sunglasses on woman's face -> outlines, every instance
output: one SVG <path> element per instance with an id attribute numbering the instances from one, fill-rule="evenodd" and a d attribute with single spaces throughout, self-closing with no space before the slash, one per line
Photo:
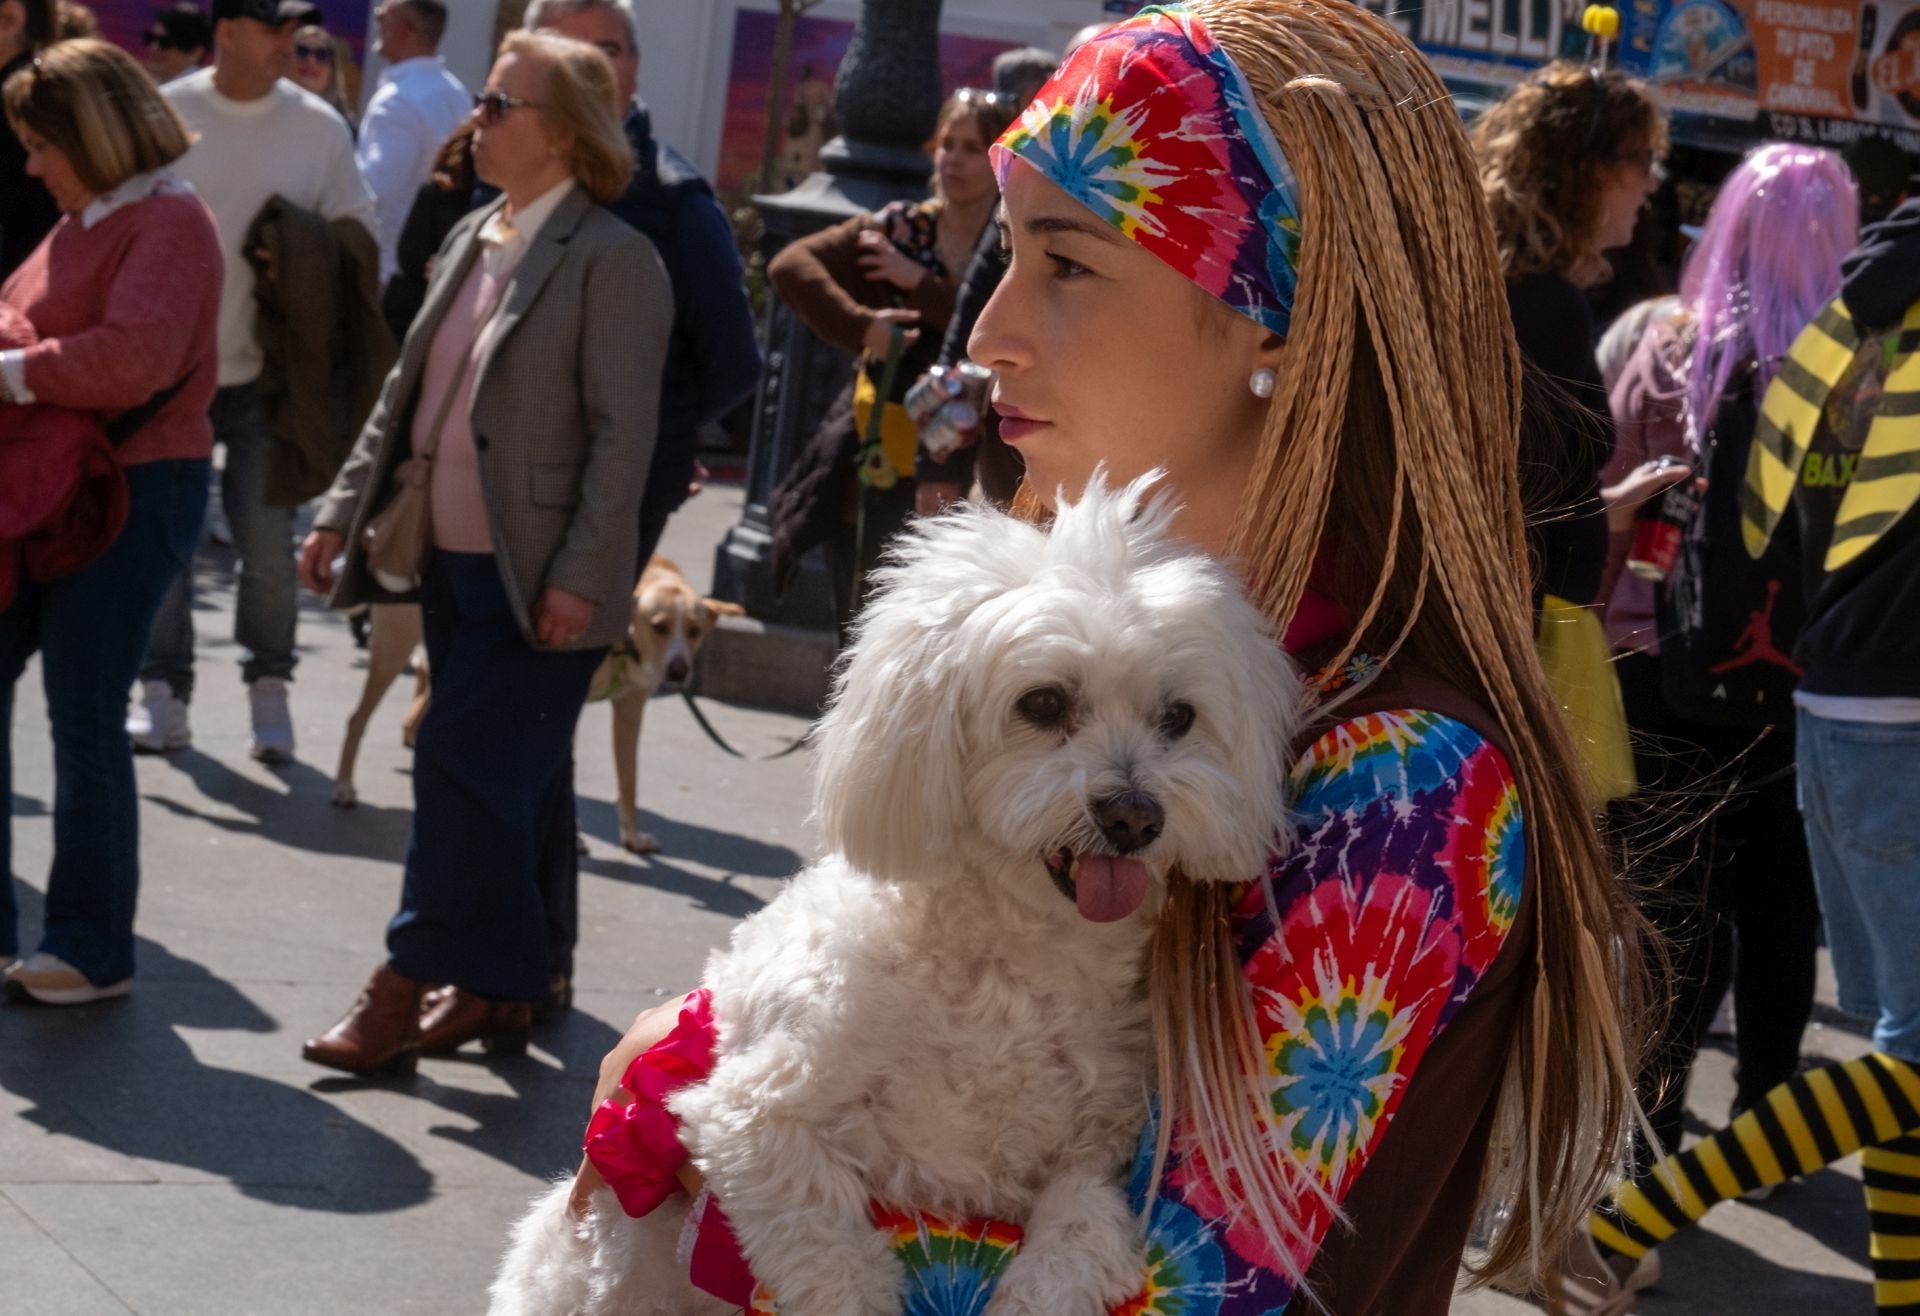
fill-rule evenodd
<path id="1" fill-rule="evenodd" d="M 512 96 L 502 91 L 491 91 L 478 94 L 474 97 L 475 109 L 483 126 L 495 126 L 512 110 L 527 108 L 543 108 L 542 104 Z"/>
<path id="2" fill-rule="evenodd" d="M 330 47 L 296 44 L 294 50 L 296 58 L 300 60 L 324 64 L 332 64 L 334 57 L 334 52 Z"/>

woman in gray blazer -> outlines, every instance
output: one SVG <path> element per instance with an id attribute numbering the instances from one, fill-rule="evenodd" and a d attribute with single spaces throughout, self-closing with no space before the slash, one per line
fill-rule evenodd
<path id="1" fill-rule="evenodd" d="M 621 193 L 632 169 L 606 60 L 594 47 L 545 34 L 510 34 L 474 111 L 476 170 L 505 195 L 459 223 L 443 247 L 423 307 L 354 450 L 322 505 L 300 556 L 303 580 L 344 607 L 412 584 L 374 577 L 364 557 L 364 528 L 393 495 L 396 468 L 408 457 L 428 457 L 433 544 L 418 582 L 434 695 L 417 737 L 414 764 L 415 811 L 399 912 L 388 927 L 388 957 L 343 1020 L 304 1047 L 307 1060 L 357 1074 L 411 1070 L 420 1051 L 422 995 L 435 986 L 441 1045 L 480 1038 L 496 1049 L 523 1046 L 533 1007 L 550 992 L 549 925 L 571 923 L 571 911 L 551 910 L 539 876 L 558 846 L 572 847 L 571 739 L 595 667 L 629 625 L 637 514 L 655 438 L 660 378 L 671 322 L 671 287 L 650 242 L 598 205 Z"/>

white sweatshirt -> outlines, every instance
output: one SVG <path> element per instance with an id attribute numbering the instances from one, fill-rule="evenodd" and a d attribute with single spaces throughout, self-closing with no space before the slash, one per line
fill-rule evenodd
<path id="1" fill-rule="evenodd" d="M 374 201 L 358 170 L 347 125 L 328 104 L 283 78 L 265 98 L 239 103 L 215 91 L 210 67 L 167 84 L 161 91 L 199 140 L 172 169 L 191 184 L 215 215 L 226 265 L 219 324 L 219 384 L 224 387 L 251 382 L 261 374 L 262 358 L 255 331 L 255 276 L 241 253 L 245 235 L 268 201 L 275 196 L 327 219 L 353 218 L 374 234 Z"/>

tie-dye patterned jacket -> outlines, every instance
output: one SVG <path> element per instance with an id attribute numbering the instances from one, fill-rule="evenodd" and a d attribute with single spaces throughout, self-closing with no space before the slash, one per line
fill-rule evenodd
<path id="1" fill-rule="evenodd" d="M 1302 1197 L 1302 1233 L 1310 1241 L 1291 1269 L 1308 1271 L 1315 1296 L 1337 1313 L 1384 1310 L 1411 1316 L 1445 1313 L 1467 1231 L 1522 972 L 1516 955 L 1500 958 L 1521 915 L 1524 839 L 1515 782 L 1503 753 L 1465 723 L 1437 712 L 1402 709 L 1359 714 L 1332 726 L 1299 756 L 1290 780 L 1297 844 L 1271 869 L 1272 906 L 1256 882 L 1235 910 L 1243 963 L 1263 1038 L 1275 1121 L 1297 1159 L 1348 1213 L 1351 1231 L 1318 1198 Z M 1147 1216 L 1147 1264 L 1141 1290 L 1115 1316 L 1282 1316 L 1296 1296 L 1287 1265 L 1255 1231 L 1227 1218 L 1221 1193 L 1202 1161 L 1173 1152 L 1157 1196 L 1147 1201 L 1155 1131 L 1144 1131 L 1130 1191 Z M 891 1232 L 907 1273 L 906 1316 L 979 1316 L 1019 1244 L 1018 1227 L 876 1210 L 876 1224 Z M 711 1021 L 698 992 L 662 1052 L 688 1051 L 686 1082 L 711 1065 Z M 1410 1136 L 1385 1141 L 1397 1115 L 1410 1106 Z M 750 1311 L 770 1315 L 777 1306 L 762 1290 Z M 1387 1166 L 1369 1183 L 1361 1175 L 1376 1161 Z M 629 1211 L 642 1214 L 656 1199 L 627 1202 Z M 702 1244 L 695 1244 L 695 1280 L 701 1282 Z M 1413 1082 L 1432 1055 L 1428 1084 Z M 671 1191 L 670 1173 L 654 1191 Z"/>
<path id="2" fill-rule="evenodd" d="M 1346 1200 L 1387 1132 L 1424 1059 L 1494 963 L 1518 917 L 1525 864 L 1519 800 L 1509 765 L 1499 749 L 1463 723 L 1434 712 L 1398 710 L 1357 715 L 1325 732 L 1297 761 L 1291 782 L 1298 841 L 1271 872 L 1278 923 L 1256 883 L 1237 910 L 1245 968 L 1266 1046 L 1274 1112 L 1296 1155 L 1340 1202 Z M 1295 1296 L 1286 1268 L 1255 1231 L 1222 1218 L 1222 1196 L 1204 1166 L 1175 1157 L 1148 1215 L 1148 1272 L 1139 1296 L 1115 1310 L 1124 1316 L 1280 1316 Z M 893 1230 L 910 1275 L 907 1316 L 983 1312 L 995 1279 L 1017 1248 L 1018 1230 L 998 1225 L 961 1225 L 897 1214 L 879 1222 Z M 1131 1191 L 1144 1207 L 1154 1141 L 1151 1127 L 1144 1133 Z M 1487 1090 L 1450 1093 L 1471 1125 L 1499 1082 L 1496 1067 Z M 1398 1257 L 1404 1240 L 1357 1240 L 1343 1231 L 1334 1238 L 1385 1259 Z M 1303 1201 L 1307 1236 L 1319 1244 L 1333 1222 L 1325 1206 Z M 1450 1282 L 1460 1256 L 1457 1242 L 1450 1255 L 1423 1261 Z M 1323 1286 L 1315 1291 L 1337 1311 L 1373 1310 L 1341 1300 Z M 1463 1218 L 1442 1228 L 1463 1242 L 1470 1222 Z M 1412 1313 L 1415 1307 L 1388 1295 L 1383 1310 Z"/>

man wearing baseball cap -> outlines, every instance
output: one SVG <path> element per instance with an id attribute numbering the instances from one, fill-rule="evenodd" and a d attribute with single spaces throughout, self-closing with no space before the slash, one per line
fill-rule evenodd
<path id="1" fill-rule="evenodd" d="M 255 273 L 241 250 L 250 227 L 272 197 L 327 220 L 355 219 L 373 234 L 373 200 L 358 171 L 348 128 L 332 107 L 284 78 L 291 66 L 294 28 L 311 6 L 296 0 L 213 0 L 214 65 L 165 86 L 164 94 L 198 139 L 174 167 L 212 210 L 220 231 L 225 267 L 219 326 L 219 385 L 210 413 L 217 441 L 226 448 L 220 495 L 240 561 L 236 629 L 251 706 L 251 753 L 266 762 L 285 762 L 294 750 L 287 689 L 295 664 L 296 580 L 292 546 L 295 508 L 267 506 L 266 493 L 274 440 L 257 387 L 264 360 L 255 330 Z M 137 748 L 158 752 L 183 747 L 191 741 L 186 712 L 194 680 L 191 573 L 184 574 L 164 601 L 151 637 L 140 698 L 127 722 Z"/>

